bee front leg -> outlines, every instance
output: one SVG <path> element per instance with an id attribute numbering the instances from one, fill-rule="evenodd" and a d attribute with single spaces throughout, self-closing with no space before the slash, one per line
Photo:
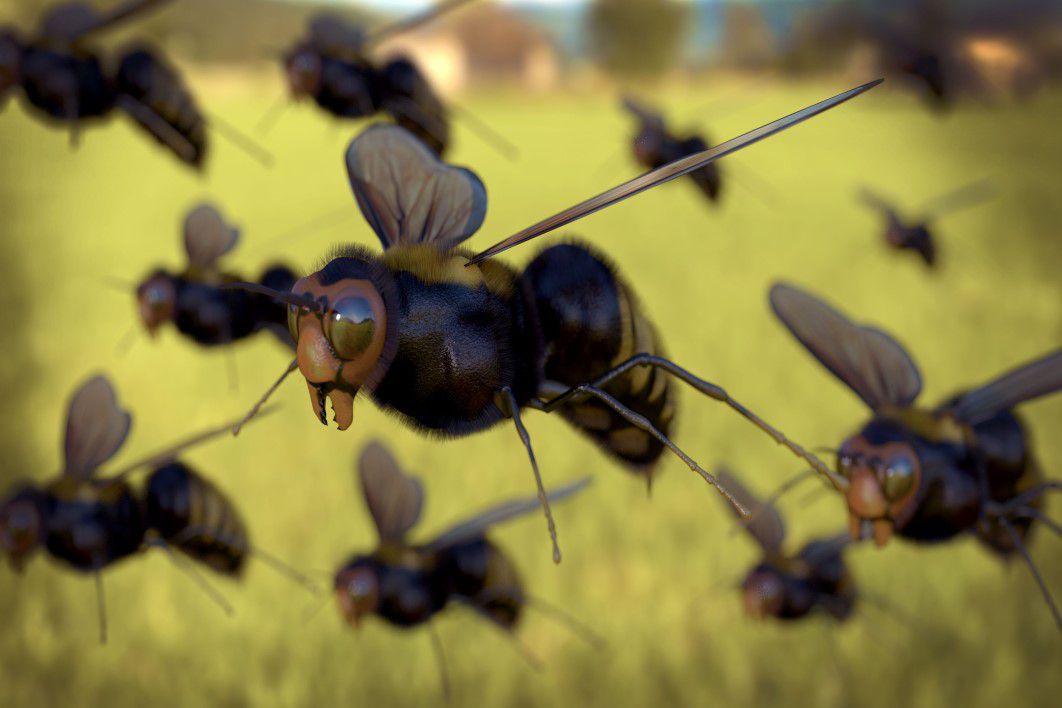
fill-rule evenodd
<path id="1" fill-rule="evenodd" d="M 528 433 L 521 420 L 519 411 L 520 407 L 510 389 L 506 387 L 495 394 L 495 402 L 504 415 L 512 419 L 522 442 L 526 448 L 536 482 L 538 498 L 545 515 L 553 549 L 553 561 L 560 564 L 561 558 L 555 523 Z"/>

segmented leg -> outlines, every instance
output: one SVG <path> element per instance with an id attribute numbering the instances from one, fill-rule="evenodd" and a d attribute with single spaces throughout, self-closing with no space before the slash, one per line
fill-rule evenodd
<path id="1" fill-rule="evenodd" d="M 997 521 L 1007 532 L 1012 542 L 1023 558 L 1039 588 L 1051 612 L 1059 631 L 1062 632 L 1062 617 L 1044 580 L 1020 536 L 1006 516 L 1000 516 Z"/>
<path id="2" fill-rule="evenodd" d="M 146 541 L 146 545 L 163 549 L 167 554 L 173 563 L 204 591 L 210 599 L 218 605 L 226 615 L 232 616 L 234 612 L 233 608 L 225 599 L 198 571 L 193 564 L 189 563 L 179 556 L 168 543 L 160 539 Z"/>
<path id="3" fill-rule="evenodd" d="M 107 638 L 107 624 L 105 600 L 101 573 L 98 568 L 94 573 L 94 577 L 97 599 L 97 606 L 100 635 L 100 644 L 106 644 Z"/>
<path id="4" fill-rule="evenodd" d="M 449 704 L 451 697 L 451 686 L 449 678 L 448 669 L 443 645 L 434 622 L 429 622 L 428 627 L 433 649 L 438 665 L 442 690 L 445 702 Z"/>

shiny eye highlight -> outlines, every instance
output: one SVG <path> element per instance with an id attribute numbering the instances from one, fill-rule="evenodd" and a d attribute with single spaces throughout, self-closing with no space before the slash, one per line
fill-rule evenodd
<path id="1" fill-rule="evenodd" d="M 882 490 L 888 499 L 894 501 L 906 495 L 911 489 L 914 483 L 915 471 L 913 462 L 907 456 L 900 456 L 891 459 L 885 468 L 882 484 Z"/>
<path id="2" fill-rule="evenodd" d="M 298 320 L 302 310 L 294 305 L 288 305 L 287 320 L 288 329 L 293 341 L 298 342 Z"/>
<path id="3" fill-rule="evenodd" d="M 360 297 L 348 297 L 338 301 L 329 312 L 325 320 L 325 333 L 339 358 L 350 360 L 355 359 L 367 350 L 373 341 L 376 325 L 371 303 L 367 299 Z"/>

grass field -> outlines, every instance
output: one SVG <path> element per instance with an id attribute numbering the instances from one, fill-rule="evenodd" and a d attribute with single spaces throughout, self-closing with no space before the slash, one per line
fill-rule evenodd
<path id="1" fill-rule="evenodd" d="M 568 232 L 605 248 L 635 286 L 675 360 L 716 383 L 807 446 L 836 444 L 866 417 L 857 399 L 811 360 L 768 313 L 766 288 L 781 277 L 813 288 L 854 315 L 894 332 L 920 361 L 928 404 L 1058 345 L 1062 335 L 1061 97 L 1054 93 L 1016 110 L 975 109 L 937 120 L 903 97 L 881 91 L 744 152 L 723 165 L 732 179 L 722 209 L 708 208 L 690 185 L 674 183 L 581 222 Z M 556 510 L 565 562 L 553 566 L 542 520 L 536 515 L 496 530 L 533 592 L 583 619 L 607 639 L 597 652 L 542 616 L 530 613 L 518 637 L 546 666 L 540 674 L 529 668 L 501 635 L 467 612 L 448 612 L 440 621 L 458 705 L 694 705 L 937 706 L 1056 705 L 1062 690 L 1062 642 L 1031 578 L 1018 563 L 1006 568 L 971 540 L 929 549 L 896 542 L 883 551 L 859 547 L 849 557 L 860 584 L 903 610 L 903 618 L 867 604 L 843 627 L 819 618 L 790 626 L 751 623 L 731 587 L 757 556 L 712 491 L 675 459 L 667 459 L 652 495 L 559 420 L 533 413 L 525 417 L 548 483 L 592 474 L 592 489 Z M 180 266 L 179 223 L 196 200 L 213 199 L 243 227 L 244 239 L 229 265 L 250 274 L 277 257 L 308 270 L 337 240 L 377 246 L 349 195 L 340 155 L 359 126 L 331 123 L 307 107 L 288 112 L 268 140 L 278 164 L 267 171 L 219 141 L 206 177 L 189 174 L 121 121 L 89 130 L 74 153 L 62 132 L 41 126 L 11 104 L 0 116 L 4 355 L 3 482 L 50 476 L 60 465 L 58 443 L 67 394 L 91 372 L 106 370 L 135 414 L 134 434 L 118 463 L 243 411 L 284 367 L 285 352 L 267 336 L 236 348 L 237 382 L 231 385 L 225 354 L 196 349 L 170 331 L 119 356 L 115 347 L 134 322 L 133 296 L 106 287 L 106 278 L 134 280 L 156 265 Z M 257 562 L 242 585 L 216 581 L 238 611 L 228 619 L 160 554 L 146 554 L 105 573 L 112 638 L 99 647 L 92 582 L 39 557 L 22 577 L 0 571 L 0 701 L 5 705 L 418 705 L 442 700 L 427 632 L 401 632 L 373 622 L 357 636 L 342 624 L 330 603 L 307 621 L 313 598 Z M 322 577 L 373 536 L 352 481 L 352 460 L 368 439 L 385 439 L 407 468 L 423 474 L 428 502 L 421 537 L 488 503 L 533 489 L 518 436 L 504 427 L 450 443 L 422 439 L 361 400 L 349 432 L 322 429 L 310 413 L 303 384 L 292 379 L 277 396 L 284 409 L 241 435 L 197 450 L 187 458 L 237 499 L 258 545 Z M 540 217 L 635 173 L 624 152 L 630 128 L 605 93 L 549 97 L 483 96 L 467 104 L 521 147 L 520 161 L 505 161 L 459 125 L 454 160 L 478 170 L 492 195 L 486 225 L 470 244 L 482 248 Z M 764 493 L 801 468 L 798 462 L 725 408 L 684 391 L 675 440 L 706 466 L 726 463 Z M 913 208 L 936 193 L 984 176 L 999 186 L 994 202 L 941 221 L 942 268 L 935 273 L 879 244 L 879 221 L 853 199 L 858 184 L 870 184 Z M 660 100 L 692 125 L 708 121 L 717 142 L 847 87 L 827 83 L 673 90 Z M 796 492 L 785 503 L 793 544 L 840 529 L 846 520 L 838 499 Z M 1048 475 L 1060 476 L 1062 404 L 1062 396 L 1023 408 Z M 207 91 L 204 99 L 235 125 L 253 126 L 279 88 L 272 83 L 255 97 Z M 1050 586 L 1062 597 L 1060 542 L 1040 532 L 1032 548 Z M 319 229 L 277 241 L 286 231 L 349 204 L 349 215 Z M 507 253 L 516 264 L 530 260 L 538 245 Z"/>

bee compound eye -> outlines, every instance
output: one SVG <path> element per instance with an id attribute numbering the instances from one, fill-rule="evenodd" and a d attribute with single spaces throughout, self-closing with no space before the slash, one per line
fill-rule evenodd
<path id="1" fill-rule="evenodd" d="M 339 357 L 348 360 L 356 359 L 370 347 L 376 332 L 376 324 L 372 306 L 368 299 L 361 297 L 348 297 L 340 300 L 332 307 L 325 320 L 325 333 Z"/>

